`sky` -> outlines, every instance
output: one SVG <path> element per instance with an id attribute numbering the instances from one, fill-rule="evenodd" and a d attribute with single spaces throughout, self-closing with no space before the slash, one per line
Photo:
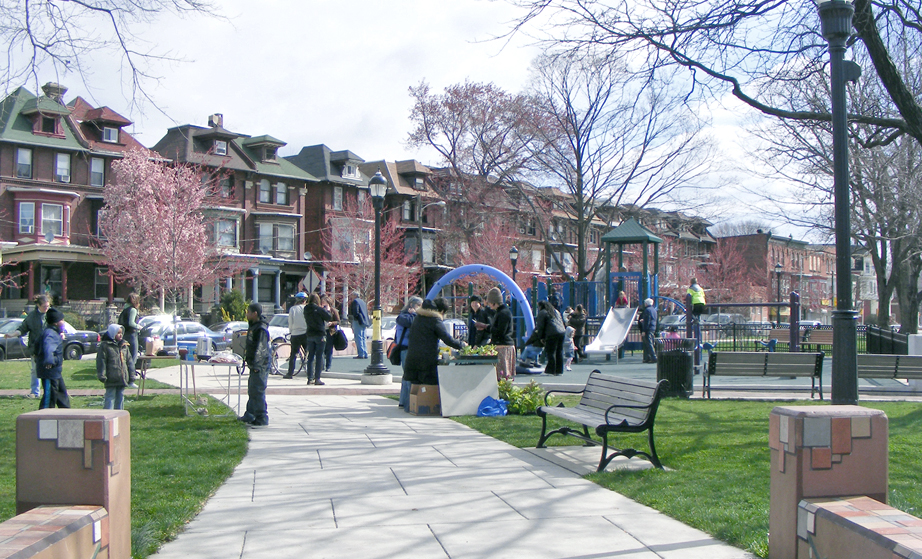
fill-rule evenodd
<path id="1" fill-rule="evenodd" d="M 154 77 L 143 84 L 152 101 L 132 110 L 129 78 L 117 71 L 121 60 L 106 52 L 95 53 L 82 78 L 76 74 L 40 76 L 41 83 L 55 80 L 68 87 L 67 101 L 80 94 L 97 106 L 107 106 L 135 122 L 130 131 L 145 146 L 153 147 L 170 127 L 186 124 L 206 126 L 209 114 L 222 113 L 226 129 L 253 136 L 267 134 L 286 142 L 279 155 L 294 155 L 304 146 L 324 144 L 334 150 L 349 150 L 366 160 L 417 160 L 430 165 L 441 164 L 433 150 L 411 148 L 405 143 L 411 128 L 409 88 L 426 80 L 434 92 L 466 80 L 493 83 L 510 92 L 523 91 L 529 79 L 530 62 L 540 51 L 521 33 L 509 41 L 493 38 L 507 32 L 520 11 L 501 0 L 220 0 L 220 18 L 197 16 L 181 19 L 166 17 L 135 28 L 143 47 L 181 60 L 159 63 L 146 69 Z M 747 110 L 729 98 L 726 106 L 716 107 L 714 133 L 727 160 L 743 161 L 747 134 L 735 121 Z M 709 217 L 719 219 L 761 219 L 753 204 L 736 185 L 760 181 L 746 173 L 735 176 L 720 176 L 730 184 L 724 212 Z M 776 231 L 801 237 L 803 233 L 777 225 Z"/>

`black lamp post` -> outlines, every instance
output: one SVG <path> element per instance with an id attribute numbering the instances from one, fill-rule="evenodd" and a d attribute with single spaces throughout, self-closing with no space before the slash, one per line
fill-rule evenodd
<path id="1" fill-rule="evenodd" d="M 422 219 L 425 209 L 431 206 L 440 206 L 445 207 L 446 203 L 442 201 L 435 202 L 424 205 L 421 204 L 421 195 L 417 194 L 417 217 L 419 252 L 421 279 L 421 296 L 424 300 L 427 294 L 426 291 L 426 275 L 425 264 L 423 254 L 423 238 Z"/>
<path id="2" fill-rule="evenodd" d="M 514 284 L 516 280 L 516 274 L 518 255 L 518 249 L 514 246 L 510 249 L 509 256 L 512 268 L 512 278 Z M 515 334 L 516 330 L 516 315 L 517 307 L 515 298 L 512 296 L 513 330 L 514 347 L 517 347 L 517 338 Z"/>
<path id="3" fill-rule="evenodd" d="M 374 277 L 375 293 L 375 299 L 373 311 L 373 332 L 370 363 L 364 371 L 364 375 L 386 375 L 390 371 L 384 363 L 384 349 L 381 337 L 381 301 L 380 278 L 381 251 L 380 246 L 381 213 L 384 199 L 387 189 L 387 181 L 383 176 L 379 169 L 369 182 L 369 188 L 372 198 L 375 216 L 375 273 Z"/>
<path id="4" fill-rule="evenodd" d="M 777 291 L 777 300 L 780 304 L 781 300 L 781 276 L 783 267 L 779 262 L 775 266 L 776 279 Z M 776 322 L 779 327 L 781 323 L 781 309 L 780 305 L 776 307 Z"/>
<path id="5" fill-rule="evenodd" d="M 856 80 L 860 75 L 860 68 L 853 62 L 844 60 L 847 39 L 851 36 L 854 7 L 850 0 L 818 1 L 818 12 L 820 17 L 822 34 L 829 44 L 833 141 L 834 200 L 836 251 L 837 292 L 838 296 L 836 308 L 833 312 L 832 401 L 834 405 L 853 405 L 858 403 L 857 364 L 857 322 L 858 314 L 852 307 L 850 240 L 850 216 L 846 89 L 846 82 Z"/>

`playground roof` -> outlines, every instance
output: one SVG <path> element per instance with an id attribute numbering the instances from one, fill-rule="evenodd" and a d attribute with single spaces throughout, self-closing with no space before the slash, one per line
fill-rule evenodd
<path id="1" fill-rule="evenodd" d="M 634 218 L 630 218 L 601 237 L 601 242 L 616 244 L 633 244 L 647 242 L 659 244 L 663 242 L 662 238 L 658 237 L 649 230 L 637 222 Z"/>

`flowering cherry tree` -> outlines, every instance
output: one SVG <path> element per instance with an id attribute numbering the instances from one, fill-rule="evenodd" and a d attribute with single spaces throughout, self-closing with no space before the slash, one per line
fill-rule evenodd
<path id="1" fill-rule="evenodd" d="M 211 282 L 220 277 L 225 277 L 240 269 L 239 262 L 220 253 L 208 232 L 208 224 L 201 210 L 203 202 L 209 195 L 209 187 L 200 179 L 200 171 L 194 166 L 169 164 L 152 151 L 138 149 L 128 152 L 123 159 L 112 164 L 113 179 L 104 189 L 104 206 L 100 213 L 101 249 L 116 279 L 129 282 L 146 289 L 172 293 L 174 299 L 181 290 Z"/>

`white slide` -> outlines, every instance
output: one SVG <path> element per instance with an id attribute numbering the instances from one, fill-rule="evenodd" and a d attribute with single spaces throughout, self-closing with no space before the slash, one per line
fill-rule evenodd
<path id="1" fill-rule="evenodd" d="M 617 354 L 617 349 L 624 343 L 635 320 L 638 308 L 614 308 L 610 309 L 595 339 L 583 349 L 586 354 Z"/>

